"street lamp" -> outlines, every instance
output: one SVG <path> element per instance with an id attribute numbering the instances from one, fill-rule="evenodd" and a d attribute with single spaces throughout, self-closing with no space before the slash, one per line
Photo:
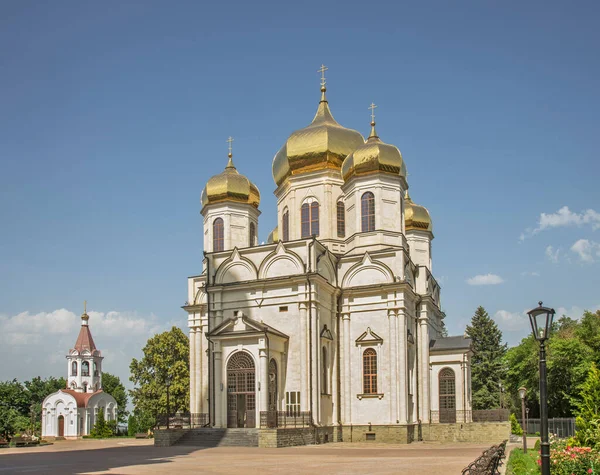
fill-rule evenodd
<path id="1" fill-rule="evenodd" d="M 521 399 L 522 405 L 522 422 L 525 423 L 526 419 L 525 403 L 526 389 L 525 387 L 521 387 L 518 391 Z M 527 452 L 527 431 L 525 428 L 523 435 L 523 451 L 525 455 Z"/>
<path id="2" fill-rule="evenodd" d="M 541 300 L 538 307 L 528 312 L 534 337 L 540 344 L 539 362 L 540 380 L 540 388 L 541 444 L 541 471 L 542 475 L 550 475 L 550 449 L 548 437 L 548 421 L 547 398 L 546 354 L 545 343 L 549 336 L 555 311 L 551 308 L 543 307 Z"/>

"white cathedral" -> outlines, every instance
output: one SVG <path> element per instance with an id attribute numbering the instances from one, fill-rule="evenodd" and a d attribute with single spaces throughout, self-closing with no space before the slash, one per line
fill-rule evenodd
<path id="1" fill-rule="evenodd" d="M 443 422 L 471 422 L 470 341 L 462 336 L 445 337 L 444 318 L 440 303 L 440 288 L 432 273 L 432 222 L 428 210 L 410 200 L 406 166 L 398 147 L 382 142 L 376 131 L 373 115 L 368 138 L 337 123 L 330 112 L 324 79 L 317 111 L 312 123 L 290 135 L 273 159 L 272 172 L 277 188 L 277 224 L 265 245 L 257 243 L 260 196 L 258 188 L 235 168 L 230 147 L 229 160 L 223 172 L 209 179 L 200 197 L 204 222 L 204 258 L 202 274 L 188 278 L 188 321 L 190 333 L 190 410 L 214 427 L 279 427 L 300 420 L 312 427 L 329 428 L 336 440 L 346 439 L 352 428 L 368 426 L 367 433 L 395 432 L 412 440 L 416 425 Z"/>
<path id="2" fill-rule="evenodd" d="M 99 410 L 104 412 L 105 421 L 117 420 L 117 404 L 114 398 L 102 390 L 102 354 L 96 347 L 88 323 L 89 317 L 85 310 L 81 317 L 81 328 L 74 347 L 67 353 L 67 387 L 47 396 L 42 403 L 42 437 L 77 438 L 88 435 L 96 422 Z"/>

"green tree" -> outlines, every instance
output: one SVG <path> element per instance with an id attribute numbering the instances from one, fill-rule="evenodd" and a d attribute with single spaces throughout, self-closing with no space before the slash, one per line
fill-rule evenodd
<path id="1" fill-rule="evenodd" d="M 530 417 L 539 417 L 539 360 L 538 355 L 539 349 L 539 345 L 531 334 L 522 340 L 518 346 L 510 348 L 507 352 L 504 359 L 506 368 L 505 385 L 506 391 L 512 399 L 512 406 L 513 410 L 520 410 L 521 402 L 518 393 L 519 387 L 525 387 L 527 390 L 527 406 L 531 409 Z"/>
<path id="2" fill-rule="evenodd" d="M 483 307 L 479 305 L 466 331 L 468 337 L 472 339 L 472 348 L 473 352 L 472 363 L 472 391 L 473 409 L 487 409 L 498 407 L 500 400 L 500 383 L 504 378 L 505 371 L 503 358 L 507 350 L 507 345 L 502 343 L 502 333 Z"/>
<path id="3" fill-rule="evenodd" d="M 179 327 L 172 327 L 171 330 L 156 335 L 149 339 L 143 350 L 144 355 L 141 360 L 133 359 L 130 365 L 131 375 L 130 379 L 136 387 L 131 391 L 132 400 L 136 410 L 141 414 L 150 413 L 155 419 L 160 415 L 167 414 L 167 384 L 169 388 L 170 413 L 189 408 L 189 342 L 187 337 Z"/>
<path id="4" fill-rule="evenodd" d="M 145 433 L 149 430 L 152 430 L 156 425 L 156 418 L 148 411 L 135 410 L 129 417 L 128 422 L 128 435 L 133 436 L 138 433 Z"/>
<path id="5" fill-rule="evenodd" d="M 114 397 L 118 405 L 117 412 L 117 418 L 118 422 L 125 422 L 127 415 L 128 415 L 127 406 L 128 401 L 127 392 L 119 377 L 103 371 L 102 378 L 102 390 Z"/>
<path id="6" fill-rule="evenodd" d="M 597 366 L 600 366 L 600 309 L 594 313 L 587 311 L 585 311 L 579 324 L 576 333 L 580 340 L 588 346 L 592 350 L 594 359 Z"/>
<path id="7" fill-rule="evenodd" d="M 104 409 L 100 408 L 97 415 L 96 421 L 91 431 L 90 430 L 90 435 L 95 438 L 106 438 L 114 436 L 112 429 L 105 419 L 104 414 Z"/>
<path id="8" fill-rule="evenodd" d="M 580 398 L 574 401 L 576 417 L 577 430 L 575 440 L 579 445 L 600 448 L 600 371 L 596 365 L 592 364 L 585 381 L 579 388 Z"/>

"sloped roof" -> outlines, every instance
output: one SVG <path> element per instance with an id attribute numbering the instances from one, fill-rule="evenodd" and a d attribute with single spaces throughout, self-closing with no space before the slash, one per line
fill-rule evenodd
<path id="1" fill-rule="evenodd" d="M 90 398 L 95 395 L 104 391 L 100 390 L 92 393 L 88 392 L 84 393 L 69 389 L 63 389 L 61 390 L 63 393 L 67 393 L 74 397 L 77 403 L 77 407 L 81 407 L 86 408 Z"/>
<path id="2" fill-rule="evenodd" d="M 82 325 L 76 342 L 74 348 L 76 350 L 80 353 L 87 349 L 91 353 L 97 350 L 88 325 Z"/>
<path id="3" fill-rule="evenodd" d="M 467 350 L 471 348 L 472 339 L 466 338 L 462 335 L 458 336 L 451 336 L 435 340 L 431 340 L 430 345 L 430 352 L 440 351 L 461 350 Z"/>

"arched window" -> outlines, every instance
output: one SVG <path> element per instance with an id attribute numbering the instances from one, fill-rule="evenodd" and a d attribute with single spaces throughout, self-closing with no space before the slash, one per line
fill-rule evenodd
<path id="1" fill-rule="evenodd" d="M 455 378 L 455 374 L 453 370 L 449 368 L 444 368 L 439 374 L 439 422 L 452 423 L 456 422 Z"/>
<path id="2" fill-rule="evenodd" d="M 81 370 L 82 376 L 89 376 L 89 362 L 83 362 L 81 365 Z"/>
<path id="3" fill-rule="evenodd" d="M 76 361 L 73 361 L 71 367 L 71 375 L 73 376 L 77 376 L 78 369 Z"/>
<path id="4" fill-rule="evenodd" d="M 309 203 L 304 203 L 301 208 L 301 237 L 306 238 L 312 236 L 319 236 L 319 204 L 317 201 L 313 201 Z"/>
<path id="5" fill-rule="evenodd" d="M 289 211 L 285 209 L 282 219 L 282 237 L 283 241 L 289 241 Z"/>
<path id="6" fill-rule="evenodd" d="M 363 394 L 377 394 L 377 356 L 376 351 L 372 348 L 367 348 L 363 353 Z"/>
<path id="7" fill-rule="evenodd" d="M 327 350 L 324 346 L 322 349 L 322 394 L 328 394 L 328 369 Z"/>
<path id="8" fill-rule="evenodd" d="M 224 251 L 224 224 L 222 218 L 216 218 L 213 223 L 213 252 Z"/>
<path id="9" fill-rule="evenodd" d="M 367 232 L 375 230 L 375 205 L 374 194 L 371 192 L 365 192 L 361 198 L 361 208 L 362 228 L 362 232 Z"/>
<path id="10" fill-rule="evenodd" d="M 345 237 L 345 204 L 341 201 L 337 201 L 337 236 L 342 238 Z"/>
<path id="11" fill-rule="evenodd" d="M 99 373 L 98 372 L 97 364 L 95 361 L 93 364 L 94 377 L 95 376 L 97 377 Z"/>
<path id="12" fill-rule="evenodd" d="M 249 232 L 249 244 L 251 247 L 256 245 L 256 227 L 254 223 L 250 223 Z"/>

